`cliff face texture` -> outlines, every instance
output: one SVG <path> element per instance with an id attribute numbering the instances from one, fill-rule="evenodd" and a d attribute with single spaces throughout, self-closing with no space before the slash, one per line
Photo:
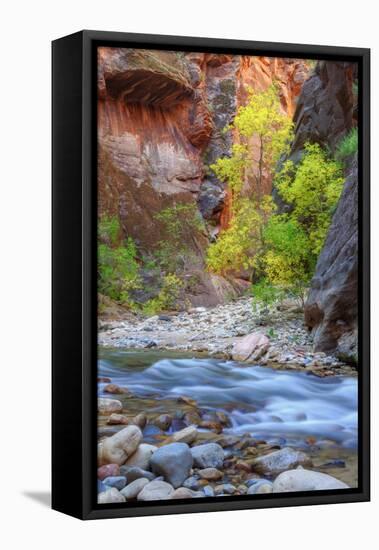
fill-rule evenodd
<path id="1" fill-rule="evenodd" d="M 317 264 L 305 310 L 305 322 L 314 335 L 314 343 L 316 351 L 335 352 L 345 359 L 355 361 L 357 349 L 358 233 L 358 176 L 357 159 L 353 160 L 348 170 L 345 185 L 324 246 Z M 296 133 L 290 157 L 296 162 L 301 156 L 303 144 L 307 141 L 319 143 L 333 151 L 337 143 L 350 129 L 355 123 L 356 103 L 352 93 L 352 80 L 355 75 L 355 64 L 328 62 L 319 62 L 314 73 L 304 85 L 297 107 L 294 118 Z"/>
<path id="2" fill-rule="evenodd" d="M 208 232 L 189 243 L 201 264 L 203 251 L 210 238 L 228 224 L 230 216 L 229 199 L 224 184 L 217 180 L 209 167 L 218 158 L 228 153 L 237 136 L 223 129 L 231 123 L 238 107 L 246 101 L 249 86 L 258 91 L 266 89 L 273 81 L 279 82 L 282 110 L 292 115 L 303 83 L 308 75 L 308 68 L 304 61 L 195 53 L 186 53 L 110 48 L 100 48 L 98 55 L 98 166 L 99 212 L 118 216 L 125 236 L 130 235 L 141 248 L 150 251 L 161 238 L 162 227 L 155 217 L 159 210 L 176 202 L 196 202 L 208 228 Z M 198 291 L 202 301 L 211 304 L 222 301 L 224 294 L 232 290 L 226 282 L 201 272 L 201 287 Z M 266 181 L 266 191 L 271 192 L 271 180 Z"/>
<path id="3" fill-rule="evenodd" d="M 305 142 L 309 141 L 320 145 L 334 151 L 336 145 L 355 123 L 355 100 L 352 89 L 352 82 L 356 75 L 356 69 L 355 64 L 349 63 L 321 61 L 317 63 L 314 72 L 304 84 L 294 113 L 295 137 L 290 157 L 295 163 L 299 158 Z"/>
<path id="4" fill-rule="evenodd" d="M 349 170 L 341 197 L 330 228 L 325 244 L 318 260 L 315 275 L 312 280 L 310 292 L 305 310 L 305 322 L 312 329 L 314 336 L 315 349 L 328 352 L 336 352 L 342 359 L 355 362 L 357 358 L 357 322 L 358 306 L 357 302 L 358 278 L 358 170 L 357 159 L 354 159 Z"/>

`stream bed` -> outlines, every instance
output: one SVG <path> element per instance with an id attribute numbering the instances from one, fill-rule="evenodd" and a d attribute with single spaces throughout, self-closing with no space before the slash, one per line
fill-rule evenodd
<path id="1" fill-rule="evenodd" d="M 332 474 L 338 473 L 340 478 L 351 486 L 356 485 L 357 467 L 357 400 L 358 396 L 357 377 L 333 376 L 321 378 L 304 372 L 271 369 L 266 367 L 242 365 L 233 361 L 179 355 L 174 352 L 132 351 L 118 349 L 100 348 L 98 376 L 109 378 L 116 384 L 129 390 L 131 395 L 113 397 L 122 400 L 127 413 L 133 415 L 143 412 L 149 419 L 161 414 L 170 414 L 176 421 L 165 435 L 180 427 L 180 419 L 188 408 L 188 403 L 196 403 L 197 410 L 204 414 L 221 412 L 227 416 L 229 422 L 223 429 L 223 434 L 241 437 L 248 435 L 272 445 L 293 447 L 306 450 L 320 470 Z M 148 424 L 144 434 L 144 441 L 153 443 L 162 435 L 150 429 Z M 102 391 L 106 383 L 99 383 L 99 397 L 111 397 Z M 106 430 L 105 418 L 99 417 L 99 426 Z"/>

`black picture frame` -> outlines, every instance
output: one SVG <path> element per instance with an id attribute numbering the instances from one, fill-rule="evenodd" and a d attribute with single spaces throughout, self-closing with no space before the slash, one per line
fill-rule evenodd
<path id="1" fill-rule="evenodd" d="M 52 42 L 52 116 L 53 243 L 52 340 L 52 508 L 81 519 L 90 519 L 277 507 L 368 501 L 370 497 L 370 208 L 370 49 L 258 42 L 234 40 L 136 34 L 85 30 Z M 354 61 L 358 63 L 359 69 L 359 353 L 359 487 L 355 489 L 301 493 L 194 499 L 190 501 L 138 502 L 134 504 L 96 505 L 96 379 L 97 375 L 96 238 L 97 217 L 96 174 L 96 76 L 97 72 L 96 49 L 98 45 L 159 49 Z"/>

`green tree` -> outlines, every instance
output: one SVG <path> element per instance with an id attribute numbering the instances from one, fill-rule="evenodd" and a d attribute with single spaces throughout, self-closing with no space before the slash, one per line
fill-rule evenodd
<path id="1" fill-rule="evenodd" d="M 262 288 L 272 286 L 298 297 L 303 305 L 306 297 L 306 290 L 313 275 L 318 257 L 326 238 L 330 223 L 341 193 L 344 180 L 341 165 L 332 159 L 316 144 L 305 144 L 305 155 L 296 167 L 291 161 L 286 162 L 276 179 L 276 185 L 280 195 L 292 208 L 289 214 L 274 214 L 269 220 L 263 231 L 263 243 L 261 252 L 256 261 L 261 275 L 260 286 L 253 286 L 253 295 L 257 290 L 257 297 L 262 293 Z"/>
<path id="2" fill-rule="evenodd" d="M 316 258 L 319 254 L 324 243 L 330 223 L 343 187 L 344 179 L 341 163 L 329 158 L 326 152 L 317 144 L 308 144 L 304 147 L 305 153 L 299 164 L 295 167 L 292 161 L 287 161 L 278 175 L 275 184 L 283 200 L 292 206 L 291 219 L 299 224 L 304 230 L 308 236 L 310 249 Z"/>
<path id="3" fill-rule="evenodd" d="M 232 216 L 228 227 L 221 232 L 216 242 L 211 244 L 207 253 L 207 267 L 212 271 L 225 274 L 230 270 L 251 269 L 254 265 L 254 258 L 261 248 L 263 228 L 272 211 L 272 200 L 262 194 L 264 173 L 272 173 L 281 155 L 288 151 L 293 132 L 293 125 L 290 118 L 282 112 L 276 86 L 272 85 L 264 92 L 255 92 L 250 90 L 247 105 L 240 107 L 232 125 L 241 138 L 242 143 L 233 145 L 230 157 L 219 158 L 211 167 L 217 177 L 227 185 L 232 197 Z M 245 181 L 251 179 L 254 186 L 244 186 Z M 258 155 L 253 159 L 253 153 Z"/>
<path id="4" fill-rule="evenodd" d="M 265 172 L 272 172 L 282 154 L 288 152 L 293 135 L 293 124 L 290 117 L 282 112 L 278 92 L 277 86 L 273 83 L 266 91 L 256 92 L 250 89 L 248 103 L 240 107 L 231 127 L 237 130 L 242 142 L 233 146 L 231 157 L 219 159 L 211 167 L 219 179 L 229 184 L 232 190 L 238 195 L 242 190 L 244 176 L 250 168 L 250 176 L 255 182 L 258 199 L 262 194 L 263 177 Z M 251 143 L 252 138 L 254 139 L 254 147 Z M 256 157 L 251 156 L 256 151 Z"/>

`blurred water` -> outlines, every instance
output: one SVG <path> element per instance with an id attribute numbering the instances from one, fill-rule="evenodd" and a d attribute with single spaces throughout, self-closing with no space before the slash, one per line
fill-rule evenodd
<path id="1" fill-rule="evenodd" d="M 113 382 L 128 387 L 134 394 L 142 396 L 153 395 L 158 399 L 185 396 L 195 399 L 200 407 L 227 411 L 233 426 L 224 432 L 239 434 L 247 433 L 270 440 L 283 439 L 288 443 L 299 443 L 310 435 L 320 439 L 331 439 L 342 446 L 355 447 L 357 439 L 357 379 L 350 377 L 332 377 L 322 378 L 300 372 L 280 371 L 258 366 L 240 366 L 237 362 L 208 359 L 163 357 L 163 353 L 114 351 L 103 350 L 99 365 L 99 376 L 110 376 Z"/>

